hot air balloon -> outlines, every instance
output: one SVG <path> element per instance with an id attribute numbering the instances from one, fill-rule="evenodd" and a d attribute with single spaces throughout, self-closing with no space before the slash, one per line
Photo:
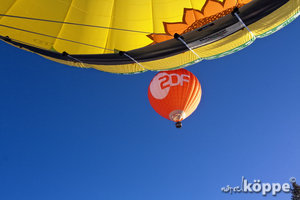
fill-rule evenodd
<path id="1" fill-rule="evenodd" d="M 183 120 L 193 113 L 197 107 L 200 101 L 202 92 L 201 90 L 201 86 L 196 76 L 195 77 L 192 73 L 185 69 L 177 69 L 179 70 L 165 71 L 159 72 L 152 80 L 149 86 L 148 93 L 148 97 L 151 105 L 157 113 L 163 117 L 172 121 L 176 122 L 176 127 L 180 129 L 182 125 L 181 122 Z"/>
<path id="2" fill-rule="evenodd" d="M 1 0 L 0 9 L 0 39 L 10 44 L 32 52 L 54 61 L 73 66 L 92 68 L 113 73 L 129 74 L 153 70 L 161 71 L 182 68 L 200 61 L 218 58 L 238 51 L 249 45 L 257 38 L 261 38 L 277 31 L 295 19 L 299 14 L 300 0 L 177 0 L 173 1 L 167 0 L 74 0 Z"/>

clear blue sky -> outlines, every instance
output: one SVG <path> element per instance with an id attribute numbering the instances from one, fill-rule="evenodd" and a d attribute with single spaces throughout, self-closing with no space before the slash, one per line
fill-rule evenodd
<path id="1" fill-rule="evenodd" d="M 186 120 L 182 129 L 175 129 L 174 124 L 156 114 L 148 102 L 147 93 L 148 85 L 155 73 L 151 72 L 129 76 L 109 74 L 91 69 L 83 69 L 64 66 L 10 46 L 1 42 L 0 48 L 0 200 L 169 200 L 190 200 L 213 199 L 217 200 L 266 199 L 259 194 L 241 194 L 231 195 L 221 193 L 220 188 L 229 184 L 233 186 L 239 185 L 242 175 L 251 180 L 260 179 L 264 182 L 287 182 L 292 175 L 300 180 L 300 103 L 300 69 L 299 58 L 300 42 L 299 38 L 300 24 L 299 19 L 280 31 L 266 38 L 258 40 L 249 47 L 237 53 L 220 59 L 202 62 L 187 68 L 197 76 L 202 84 L 203 98 L 197 111 Z M 282 194 L 273 199 L 289 199 L 290 195 Z"/>

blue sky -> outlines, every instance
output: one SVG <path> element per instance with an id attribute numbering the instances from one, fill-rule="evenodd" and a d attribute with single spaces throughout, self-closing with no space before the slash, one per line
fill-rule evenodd
<path id="1" fill-rule="evenodd" d="M 0 44 L 0 177 L 0 200 L 83 200 L 154 200 L 246 199 L 266 199 L 259 194 L 239 194 L 231 195 L 222 193 L 220 189 L 228 184 L 234 186 L 239 185 L 243 175 L 250 180 L 259 179 L 265 182 L 275 182 L 286 183 L 291 176 L 300 177 L 299 145 L 300 137 L 300 75 L 299 56 L 300 42 L 299 38 L 300 24 L 299 19 L 280 31 L 266 38 L 258 40 L 249 47 L 237 53 L 220 59 L 202 62 L 187 68 L 195 74 L 202 84 L 203 94 L 201 102 L 196 112 L 183 122 L 184 127 L 179 130 L 175 128 L 173 123 L 157 115 L 148 102 L 147 93 L 148 86 L 155 73 L 149 72 L 137 75 L 117 75 L 105 73 L 91 69 L 83 69 L 60 65 L 3 43 Z M 270 195 L 268 199 L 290 199 L 289 195 L 281 194 L 275 198 Z"/>

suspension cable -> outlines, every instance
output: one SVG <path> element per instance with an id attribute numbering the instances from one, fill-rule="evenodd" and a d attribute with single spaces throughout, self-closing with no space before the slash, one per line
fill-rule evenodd
<path id="1" fill-rule="evenodd" d="M 144 67 L 144 66 L 131 56 L 127 53 L 122 51 L 119 51 L 119 54 L 122 56 L 123 55 L 127 57 L 133 61 L 146 71 L 148 71 L 150 70 Z"/>
<path id="2" fill-rule="evenodd" d="M 114 50 L 112 49 L 102 47 L 98 46 L 76 41 L 63 38 L 53 36 L 45 34 L 32 31 L 27 30 L 14 27 L 0 24 L 0 26 L 7 28 L 16 30 L 29 33 L 42 36 L 52 38 L 59 40 L 65 41 L 78 44 L 91 47 L 97 48 L 105 50 L 110 50 L 108 51 L 114 52 Z"/>
<path id="3" fill-rule="evenodd" d="M 74 60 L 76 62 L 74 63 L 79 63 L 80 67 L 85 68 L 87 68 L 82 61 L 70 55 L 66 52 L 65 51 L 61 54 L 64 56 L 70 57 L 69 58 Z"/>
<path id="4" fill-rule="evenodd" d="M 254 38 L 256 39 L 256 36 L 254 34 L 249 28 L 243 21 L 238 14 L 238 11 L 234 11 L 233 13 L 236 17 L 248 31 L 253 37 Z"/>
<path id="5" fill-rule="evenodd" d="M 39 21 L 53 23 L 65 24 L 69 25 L 80 26 L 96 28 L 103 29 L 108 29 L 122 31 L 131 32 L 147 34 L 151 34 L 152 33 L 148 32 L 136 30 L 125 29 L 119 28 L 108 27 L 95 25 L 84 24 L 71 22 L 67 22 L 52 20 L 36 18 L 27 17 L 19 16 L 12 15 L 0 14 L 0 17 L 6 17 L 22 19 L 35 21 Z"/>
<path id="6" fill-rule="evenodd" d="M 196 55 L 197 58 L 202 60 L 204 58 L 202 58 L 188 45 L 183 39 L 183 37 L 176 33 L 175 32 L 174 38 L 178 40 L 186 46 L 188 50 L 189 49 L 194 55 Z"/>

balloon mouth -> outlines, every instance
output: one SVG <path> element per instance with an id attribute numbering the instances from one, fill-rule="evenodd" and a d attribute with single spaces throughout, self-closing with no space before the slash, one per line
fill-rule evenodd
<path id="1" fill-rule="evenodd" d="M 179 122 L 186 118 L 186 115 L 184 111 L 180 110 L 176 110 L 172 111 L 169 115 L 170 120 L 175 122 Z"/>

